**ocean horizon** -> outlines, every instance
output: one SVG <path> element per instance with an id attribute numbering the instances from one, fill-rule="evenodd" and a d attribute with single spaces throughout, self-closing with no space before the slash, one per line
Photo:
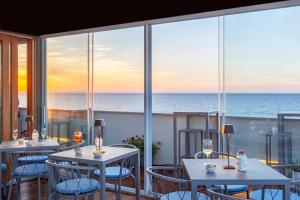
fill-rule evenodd
<path id="1" fill-rule="evenodd" d="M 282 112 L 300 112 L 300 93 L 228 93 L 224 96 L 220 96 L 221 108 L 226 115 L 235 116 L 264 117 L 277 117 L 277 113 Z M 152 112 L 155 113 L 191 112 L 195 112 L 218 111 L 218 93 L 154 93 L 152 96 Z M 137 112 L 144 112 L 144 95 L 141 93 L 94 93 L 94 110 L 103 111 Z M 48 93 L 47 102 L 48 109 L 78 110 L 87 108 L 87 95 L 83 93 Z M 24 94 L 19 95 L 20 107 L 26 105 L 26 95 Z M 223 99 L 225 97 L 225 102 Z"/>

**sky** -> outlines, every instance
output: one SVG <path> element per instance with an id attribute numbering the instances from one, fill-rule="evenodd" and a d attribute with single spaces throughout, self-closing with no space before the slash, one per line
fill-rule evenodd
<path id="1" fill-rule="evenodd" d="M 27 45 L 25 44 L 19 44 L 18 47 L 18 91 L 22 93 L 26 92 L 27 90 Z"/>
<path id="2" fill-rule="evenodd" d="M 300 28 L 299 24 L 300 18 L 300 6 L 288 8 L 224 16 L 224 46 L 220 50 L 224 55 L 224 59 L 220 61 L 224 68 L 224 87 L 226 92 L 300 92 Z M 153 87 L 153 92 L 166 93 L 218 92 L 219 35 L 218 17 L 211 18 L 156 25 L 153 25 L 152 51 Z M 94 33 L 94 92 L 117 93 L 139 93 L 144 91 L 144 70 L 143 27 L 131 28 Z M 87 34 L 76 35 L 52 38 L 47 39 L 47 84 L 48 92 L 86 92 L 88 84 L 88 39 Z"/>

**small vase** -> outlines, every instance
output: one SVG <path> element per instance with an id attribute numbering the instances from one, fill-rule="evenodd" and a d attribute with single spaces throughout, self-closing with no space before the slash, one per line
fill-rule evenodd
<path id="1" fill-rule="evenodd" d="M 39 139 L 39 135 L 37 130 L 33 130 L 32 135 L 32 139 L 33 143 L 37 143 Z"/>
<path id="2" fill-rule="evenodd" d="M 237 157 L 237 164 L 236 162 L 237 168 L 238 170 L 243 172 L 247 171 L 247 158 L 246 154 L 238 154 Z"/>

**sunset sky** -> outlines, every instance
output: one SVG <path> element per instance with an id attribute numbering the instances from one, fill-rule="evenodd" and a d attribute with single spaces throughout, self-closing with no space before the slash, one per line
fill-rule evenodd
<path id="1" fill-rule="evenodd" d="M 224 19 L 224 54 L 225 88 L 226 92 L 300 92 L 300 59 L 299 55 L 300 49 L 300 7 L 280 9 L 227 16 Z M 153 92 L 218 92 L 218 18 L 204 19 L 157 25 L 153 25 Z M 143 27 L 133 28 L 94 33 L 94 92 L 143 92 L 143 53 Z M 47 39 L 47 84 L 48 92 L 86 92 L 88 81 L 87 34 L 81 34 Z"/>
<path id="2" fill-rule="evenodd" d="M 26 44 L 22 44 L 18 45 L 18 91 L 22 93 L 26 92 L 27 90 L 27 48 Z"/>

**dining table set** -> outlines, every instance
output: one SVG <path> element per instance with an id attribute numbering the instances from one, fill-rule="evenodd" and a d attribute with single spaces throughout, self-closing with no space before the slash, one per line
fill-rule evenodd
<path id="1" fill-rule="evenodd" d="M 47 199 L 57 199 L 62 196 L 76 198 L 76 197 L 87 196 L 93 200 L 95 192 L 100 192 L 99 199 L 104 200 L 106 197 L 107 180 L 112 180 L 116 186 L 121 178 L 134 177 L 136 193 L 136 199 L 140 199 L 140 151 L 136 148 L 128 148 L 123 145 L 102 146 L 100 154 L 95 145 L 91 145 L 83 146 L 84 141 L 76 142 L 73 141 L 70 146 L 59 143 L 54 139 L 49 138 L 47 139 L 40 139 L 35 142 L 23 140 L 21 141 L 3 141 L 0 145 L 0 162 L 1 166 L 5 166 L 0 171 L 0 179 L 2 182 L 3 190 L 0 189 L 0 199 L 7 198 L 12 199 L 12 186 L 16 183 L 17 193 L 17 199 L 20 199 L 20 183 L 23 181 L 38 178 L 38 199 L 41 199 L 41 179 L 48 180 Z M 7 176 L 5 171 L 10 171 L 9 180 L 8 182 L 5 181 Z M 120 192 L 120 186 L 115 189 Z M 115 197 L 120 200 L 120 194 Z M 7 192 L 7 185 L 9 185 L 9 189 Z"/>

